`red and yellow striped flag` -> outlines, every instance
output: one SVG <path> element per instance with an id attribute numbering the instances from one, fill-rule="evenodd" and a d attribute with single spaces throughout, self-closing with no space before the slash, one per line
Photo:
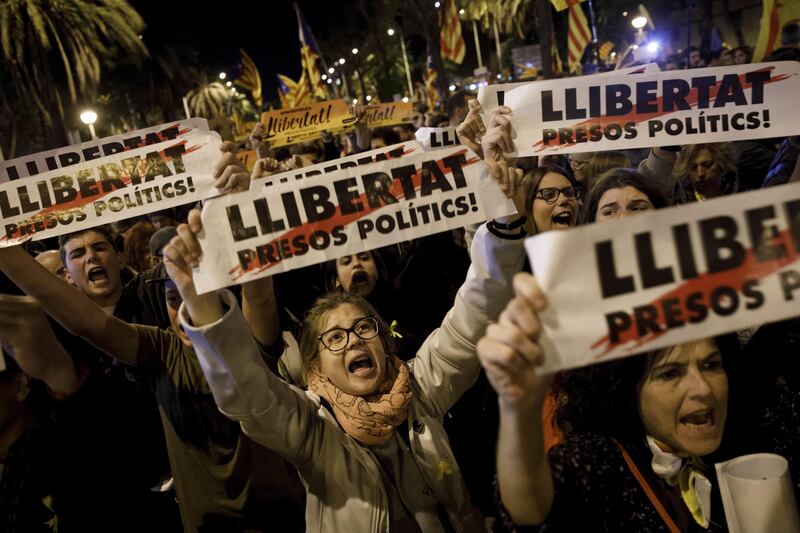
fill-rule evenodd
<path id="1" fill-rule="evenodd" d="M 259 72 L 250 56 L 244 50 L 240 48 L 242 68 L 242 74 L 233 82 L 250 92 L 256 105 L 260 107 L 262 104 L 262 86 Z"/>
<path id="2" fill-rule="evenodd" d="M 465 43 L 461 31 L 461 25 L 458 10 L 455 4 L 455 0 L 444 0 L 444 5 L 443 10 L 440 16 L 441 23 L 440 44 L 441 55 L 443 59 L 447 59 L 458 64 L 462 64 L 465 54 Z"/>
<path id="3" fill-rule="evenodd" d="M 581 68 L 581 59 L 585 49 L 591 40 L 591 33 L 587 19 L 579 2 L 575 1 L 569 5 L 568 20 L 568 33 L 567 37 L 568 45 L 568 65 L 570 73 L 579 72 Z"/>
<path id="4" fill-rule="evenodd" d="M 782 27 L 788 22 L 794 19 L 800 19 L 800 1 L 796 0 L 764 0 L 759 34 L 752 61 L 757 62 L 762 61 L 764 57 L 772 53 L 775 49 L 780 47 L 780 35 Z"/>

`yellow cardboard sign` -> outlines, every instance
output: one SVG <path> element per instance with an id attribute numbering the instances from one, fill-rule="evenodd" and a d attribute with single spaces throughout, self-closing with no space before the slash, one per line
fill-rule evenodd
<path id="1" fill-rule="evenodd" d="M 262 114 L 261 121 L 264 125 L 266 130 L 264 140 L 274 147 L 278 147 L 318 138 L 323 131 L 341 130 L 353 124 L 357 119 L 350 114 L 348 105 L 341 99 L 336 99 L 315 103 L 302 107 L 269 111 Z"/>
<path id="2" fill-rule="evenodd" d="M 370 127 L 392 126 L 406 123 L 410 123 L 410 116 L 412 112 L 412 104 L 409 102 L 389 102 L 370 105 L 365 106 L 366 116 L 366 121 Z"/>
<path id="3" fill-rule="evenodd" d="M 267 133 L 263 139 L 273 147 L 279 147 L 296 143 L 309 141 L 320 137 L 322 133 L 327 131 L 333 134 L 345 133 L 354 130 L 356 119 L 350 112 L 350 106 L 342 99 L 313 103 L 307 106 L 269 111 L 262 114 L 261 122 L 265 125 Z M 410 116 L 412 112 L 412 104 L 404 102 L 389 102 L 364 106 L 366 113 L 365 119 L 370 128 L 410 123 Z"/>

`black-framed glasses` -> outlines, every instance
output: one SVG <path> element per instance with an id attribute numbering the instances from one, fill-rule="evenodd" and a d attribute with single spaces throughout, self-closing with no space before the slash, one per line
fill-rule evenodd
<path id="1" fill-rule="evenodd" d="M 572 186 L 563 188 L 551 187 L 546 187 L 538 190 L 535 195 L 535 198 L 540 198 L 548 204 L 552 204 L 556 202 L 559 196 L 563 194 L 566 199 L 576 199 L 580 198 L 581 193 L 580 189 Z"/>
<path id="2" fill-rule="evenodd" d="M 342 350 L 349 344 L 349 336 L 351 332 L 363 340 L 369 340 L 375 338 L 378 333 L 378 322 L 376 318 L 371 316 L 367 316 L 358 320 L 351 328 L 333 328 L 321 334 L 318 339 L 330 352 L 337 352 Z"/>

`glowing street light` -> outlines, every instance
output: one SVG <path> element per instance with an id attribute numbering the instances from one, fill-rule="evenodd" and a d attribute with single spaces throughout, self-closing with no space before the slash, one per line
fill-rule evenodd
<path id="1" fill-rule="evenodd" d="M 92 140 L 96 140 L 97 138 L 96 133 L 94 128 L 94 124 L 98 118 L 97 113 L 92 110 L 84 110 L 80 115 L 80 119 L 84 124 L 88 125 L 90 132 Z"/>
<path id="2" fill-rule="evenodd" d="M 232 82 L 231 81 L 227 81 L 226 84 L 227 87 L 231 87 L 232 86 Z"/>
<path id="3" fill-rule="evenodd" d="M 340 65 L 344 65 L 345 64 L 345 60 L 344 58 L 340 58 L 338 61 L 338 62 Z"/>
<path id="4" fill-rule="evenodd" d="M 336 70 L 332 67 L 328 68 L 328 74 L 333 74 L 335 71 Z"/>
<path id="5" fill-rule="evenodd" d="M 353 105 L 357 105 L 358 104 L 358 100 L 359 99 L 355 98 L 354 97 L 352 101 Z"/>
<path id="6" fill-rule="evenodd" d="M 393 36 L 395 34 L 395 30 L 391 28 L 390 27 L 387 31 L 387 33 L 389 36 Z"/>
<path id="7" fill-rule="evenodd" d="M 449 90 L 452 92 L 456 90 L 456 86 L 451 84 L 449 87 Z"/>
<path id="8" fill-rule="evenodd" d="M 220 72 L 219 75 L 219 79 L 221 80 L 225 80 L 227 75 L 226 74 L 225 72 Z"/>
<path id="9" fill-rule="evenodd" d="M 441 3 L 438 1 L 437 0 L 434 4 L 434 7 L 438 9 L 440 7 Z"/>
<path id="10" fill-rule="evenodd" d="M 372 97 L 371 95 L 367 95 L 366 97 L 366 101 L 368 102 L 371 101 Z"/>
<path id="11" fill-rule="evenodd" d="M 465 8 L 464 10 L 463 8 L 459 10 L 459 15 L 463 15 L 462 16 L 466 13 Z"/>
<path id="12" fill-rule="evenodd" d="M 359 50 L 358 48 L 353 48 L 351 52 L 352 52 L 353 56 L 354 55 L 358 54 Z"/>
<path id="13" fill-rule="evenodd" d="M 404 103 L 408 103 L 409 101 L 409 97 L 405 96 L 402 99 L 402 100 Z"/>
<path id="14" fill-rule="evenodd" d="M 647 49 L 651 54 L 655 54 L 658 50 L 661 44 L 657 41 L 652 41 L 647 44 Z"/>
<path id="15" fill-rule="evenodd" d="M 647 24 L 647 18 L 641 15 L 636 17 L 631 20 L 631 24 L 635 29 L 640 30 L 646 26 Z"/>

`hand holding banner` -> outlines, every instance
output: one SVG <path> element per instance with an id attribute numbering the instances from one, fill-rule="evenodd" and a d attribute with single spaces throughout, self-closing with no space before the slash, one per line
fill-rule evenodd
<path id="1" fill-rule="evenodd" d="M 362 166 L 343 167 L 330 173 L 303 177 L 298 181 L 295 171 L 270 177 L 273 185 L 268 187 L 251 186 L 250 191 L 218 197 L 206 202 L 202 212 L 203 230 L 199 240 L 204 252 L 194 276 L 198 294 L 234 284 L 372 249 L 485 220 L 514 213 L 515 207 L 502 193 L 482 162 L 462 145 L 448 149 L 380 161 Z M 390 152 L 403 145 L 384 148 Z"/>
<path id="2" fill-rule="evenodd" d="M 776 62 L 656 73 L 622 77 L 598 75 L 525 84 L 504 94 L 504 103 L 513 110 L 510 116 L 518 156 L 527 156 L 717 142 L 789 136 L 800 133 L 800 122 L 778 118 L 794 115 L 797 96 L 800 92 L 800 65 L 796 62 Z"/>
<path id="3" fill-rule="evenodd" d="M 200 200 L 212 192 L 214 183 L 213 173 L 220 156 L 219 147 L 221 140 L 216 133 L 193 128 L 190 132 L 174 126 L 164 125 L 112 138 L 96 141 L 45 153 L 44 161 L 49 165 L 51 160 L 61 163 L 61 168 L 0 184 L 0 220 L 2 224 L 0 247 L 18 244 L 32 238 L 36 240 L 72 232 Z M 29 162 L 41 161 L 42 157 L 38 154 L 25 159 Z M 119 143 L 119 137 L 132 140 L 129 144 Z"/>
<path id="4" fill-rule="evenodd" d="M 544 329 L 540 342 L 547 355 L 543 371 L 557 371 L 643 352 L 800 315 L 800 182 L 642 214 L 629 219 L 540 234 L 525 242 L 533 270 L 551 305 L 541 316 Z"/>

